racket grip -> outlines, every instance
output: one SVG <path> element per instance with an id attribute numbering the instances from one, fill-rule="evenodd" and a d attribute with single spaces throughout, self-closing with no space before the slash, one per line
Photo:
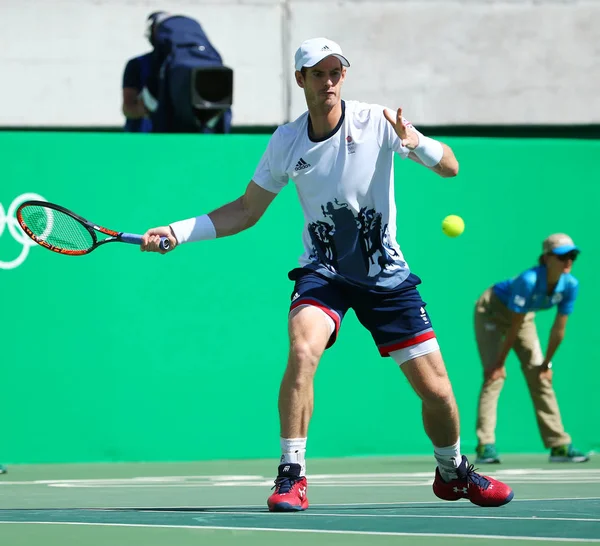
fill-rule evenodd
<path id="1" fill-rule="evenodd" d="M 142 242 L 142 236 L 137 234 L 125 233 L 124 232 L 119 234 L 119 240 L 123 242 L 133 244 L 140 245 Z M 161 236 L 161 239 L 159 245 L 161 249 L 166 251 L 170 249 L 170 242 L 167 237 Z"/>
<path id="2" fill-rule="evenodd" d="M 170 242 L 168 238 L 166 237 L 161 237 L 161 240 L 159 245 L 161 249 L 166 251 L 170 249 Z"/>

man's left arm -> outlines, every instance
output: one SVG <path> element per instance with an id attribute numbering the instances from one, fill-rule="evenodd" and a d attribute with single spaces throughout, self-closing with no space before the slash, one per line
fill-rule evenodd
<path id="1" fill-rule="evenodd" d="M 458 174 L 459 166 L 458 162 L 451 148 L 448 146 L 434 139 L 427 137 L 421 133 L 409 122 L 402 117 L 402 109 L 398 107 L 395 117 L 391 111 L 384 108 L 383 112 L 384 116 L 394 129 L 400 141 L 401 146 L 409 150 L 408 157 L 443 177 L 453 177 Z"/>
<path id="2" fill-rule="evenodd" d="M 442 148 L 442 156 L 439 162 L 432 166 L 427 166 L 417 155 L 413 149 L 408 156 L 408 158 L 428 168 L 442 177 L 453 177 L 458 174 L 459 166 L 458 162 L 451 148 L 448 145 L 425 136 L 429 140 L 438 143 Z M 421 133 L 418 134 L 421 141 Z"/>

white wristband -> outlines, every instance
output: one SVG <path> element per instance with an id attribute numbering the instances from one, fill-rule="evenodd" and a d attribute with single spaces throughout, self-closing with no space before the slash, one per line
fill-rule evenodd
<path id="1" fill-rule="evenodd" d="M 209 216 L 206 214 L 198 217 L 171 223 L 170 226 L 179 244 L 203 240 L 215 239 L 217 234 L 215 227 Z"/>
<path id="2" fill-rule="evenodd" d="M 419 144 L 412 152 L 420 159 L 425 166 L 432 167 L 438 164 L 442 159 L 444 151 L 442 144 L 440 142 L 430 138 L 418 132 L 419 138 Z"/>

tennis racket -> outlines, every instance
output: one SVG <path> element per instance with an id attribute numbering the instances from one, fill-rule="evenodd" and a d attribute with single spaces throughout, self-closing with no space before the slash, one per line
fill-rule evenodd
<path id="1" fill-rule="evenodd" d="M 95 224 L 65 208 L 55 204 L 43 201 L 28 200 L 22 203 L 17 210 L 17 220 L 24 232 L 34 241 L 45 248 L 57 253 L 75 256 L 88 254 L 101 245 L 112 242 L 120 242 L 138 245 L 142 244 L 142 235 L 114 231 Z M 168 238 L 161 237 L 160 248 L 167 251 L 171 247 Z M 98 233 L 108 236 L 98 240 Z"/>

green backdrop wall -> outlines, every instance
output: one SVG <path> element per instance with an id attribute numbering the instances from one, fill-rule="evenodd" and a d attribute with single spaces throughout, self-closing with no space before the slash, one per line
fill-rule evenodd
<path id="1" fill-rule="evenodd" d="M 277 393 L 287 354 L 286 318 L 292 283 L 286 277 L 301 251 L 302 216 L 292 185 L 281 193 L 258 225 L 235 237 L 185 246 L 168 256 L 143 254 L 130 245 L 110 245 L 83 257 L 58 256 L 39 247 L 30 248 L 20 266 L 0 269 L 3 308 L 0 362 L 0 461 L 7 463 L 163 460 L 275 457 L 279 455 Z M 567 429 L 582 449 L 600 448 L 600 409 L 596 397 L 600 382 L 600 351 L 595 341 L 598 292 L 593 275 L 600 269 L 596 226 L 600 196 L 597 169 L 600 141 L 520 140 L 447 138 L 462 165 L 459 177 L 447 181 L 412 163 L 397 161 L 398 240 L 411 267 L 423 280 L 421 291 L 433 321 L 461 409 L 463 451 L 470 454 L 475 446 L 474 419 L 481 374 L 472 328 L 473 304 L 481 292 L 494 282 L 517 274 L 537 261 L 543 237 L 560 230 L 569 233 L 584 250 L 573 271 L 581 282 L 580 297 L 555 362 L 555 385 Z M 4 211 L 22 194 L 34 192 L 113 229 L 142 233 L 146 228 L 206 212 L 241 195 L 269 139 L 264 134 L 219 136 L 35 133 L 0 133 L 1 156 L 0 198 Z M 316 378 L 316 405 L 307 448 L 310 456 L 430 454 L 430 444 L 422 429 L 419 402 L 392 359 L 381 359 L 369 336 L 351 313 L 344 321 L 338 342 L 324 357 Z M 508 380 L 500 401 L 497 447 L 503 452 L 543 451 L 526 387 L 514 355 L 508 359 Z M 0 260 L 5 264 L 17 258 L 23 248 L 0 217 Z M 444 236 L 439 225 L 446 214 L 460 214 L 466 221 L 466 232 L 455 240 Z M 538 327 L 545 347 L 554 311 L 538 314 Z"/>

